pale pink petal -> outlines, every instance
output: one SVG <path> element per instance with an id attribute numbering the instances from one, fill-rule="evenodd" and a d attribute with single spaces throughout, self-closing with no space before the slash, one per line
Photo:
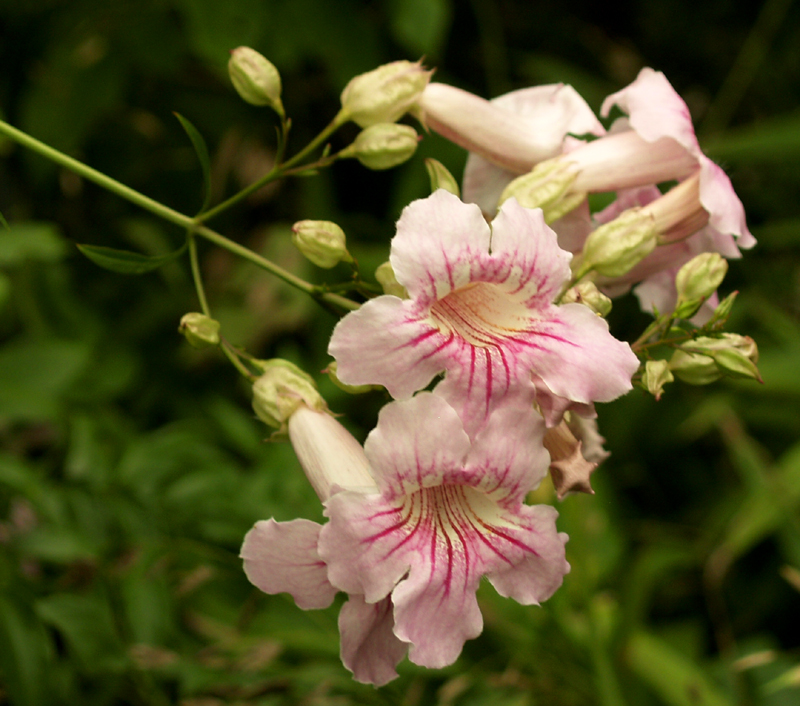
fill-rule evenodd
<path id="1" fill-rule="evenodd" d="M 490 103 L 527 120 L 529 134 L 536 137 L 542 146 L 537 159 L 521 172 L 507 169 L 496 165 L 476 151 L 470 153 L 464 171 L 462 195 L 464 201 L 477 203 L 485 214 L 494 215 L 500 196 L 505 188 L 516 176 L 532 168 L 537 162 L 557 156 L 562 151 L 566 136 L 570 133 L 577 135 L 589 134 L 602 135 L 606 131 L 581 96 L 570 85 L 554 84 L 522 89 L 495 98 Z"/>
<path id="2" fill-rule="evenodd" d="M 407 398 L 417 390 L 424 388 L 444 366 L 435 353 L 442 348 L 442 337 L 438 330 L 427 322 L 424 315 L 415 315 L 413 302 L 385 295 L 369 301 L 342 319 L 335 327 L 329 344 L 328 353 L 337 360 L 337 376 L 347 384 L 383 384 L 394 398 Z"/>
<path id="3" fill-rule="evenodd" d="M 440 484 L 454 473 L 459 471 L 470 448 L 470 439 L 464 431 L 461 419 L 455 410 L 443 400 L 430 393 L 421 392 L 412 399 L 399 404 L 390 404 L 383 407 L 379 414 L 378 424 L 365 441 L 364 449 L 380 491 L 386 499 L 394 499 L 428 486 Z"/>
<path id="4" fill-rule="evenodd" d="M 602 127 L 581 97 L 570 86 L 558 85 L 544 86 L 517 91 L 490 102 L 467 92 L 444 84 L 430 83 L 418 101 L 426 124 L 441 135 L 470 151 L 478 153 L 492 162 L 521 174 L 531 169 L 534 164 L 554 156 L 560 152 L 562 141 L 567 132 L 602 134 Z"/>
<path id="5" fill-rule="evenodd" d="M 656 185 L 648 185 L 650 186 L 637 187 L 620 190 L 617 194 L 615 200 L 605 208 L 597 213 L 593 214 L 593 218 L 597 224 L 605 224 L 615 219 L 628 209 L 645 206 L 663 195 Z"/>
<path id="6" fill-rule="evenodd" d="M 739 237 L 739 247 L 750 248 L 756 243 L 746 224 L 744 209 L 725 172 L 703 154 L 696 138 L 690 113 L 686 105 L 662 73 L 643 67 L 635 81 L 625 88 L 607 97 L 602 105 L 601 114 L 607 116 L 613 104 L 619 106 L 628 116 L 628 124 L 640 137 L 649 142 L 655 142 L 663 138 L 670 138 L 680 144 L 700 165 L 700 202 L 709 214 L 710 224 L 720 232 Z"/>
<path id="7" fill-rule="evenodd" d="M 398 222 L 396 234 L 392 241 L 390 260 L 395 276 L 421 308 L 429 305 L 453 291 L 470 283 L 474 272 L 480 268 L 489 253 L 490 229 L 478 207 L 473 204 L 464 204 L 459 198 L 440 188 L 428 198 L 414 201 L 404 209 Z"/>
<path id="8" fill-rule="evenodd" d="M 269 594 L 289 593 L 301 609 L 319 609 L 329 607 L 337 591 L 328 580 L 326 568 L 317 551 L 317 547 L 320 525 L 311 521 L 300 519 L 280 523 L 272 519 L 257 522 L 245 537 L 241 552 L 247 577 L 259 589 Z"/>
<path id="9" fill-rule="evenodd" d="M 563 249 L 573 254 L 582 250 L 586 240 L 592 229 L 592 220 L 588 200 L 584 200 L 580 205 L 549 225 L 556 234 L 559 246 Z"/>
<path id="10" fill-rule="evenodd" d="M 540 333 L 548 344 L 539 351 L 533 370 L 554 394 L 579 403 L 606 402 L 613 400 L 632 389 L 631 377 L 638 370 L 639 360 L 627 343 L 619 341 L 610 335 L 606 321 L 581 304 L 569 304 L 558 307 L 554 317 L 544 324 Z"/>
<path id="11" fill-rule="evenodd" d="M 533 507 L 521 506 L 517 511 L 520 528 L 513 532 L 520 543 L 524 543 L 531 549 L 525 552 L 519 562 L 505 566 L 495 572 L 489 573 L 487 577 L 501 596 L 512 598 L 523 605 L 537 604 L 549 598 L 561 585 L 564 577 L 571 569 L 566 559 L 564 545 L 567 540 L 567 535 L 556 531 L 555 521 L 558 514 L 552 506 L 538 505 Z"/>
<path id="12" fill-rule="evenodd" d="M 738 247 L 749 249 L 755 245 L 756 241 L 747 227 L 743 205 L 735 192 L 729 178 L 722 169 L 705 156 L 700 156 L 701 169 L 700 176 L 700 200 L 705 210 L 709 212 L 709 222 L 719 233 L 738 235 Z"/>
<path id="13" fill-rule="evenodd" d="M 361 595 L 351 595 L 339 613 L 340 649 L 341 658 L 344 666 L 352 672 L 356 681 L 372 684 L 377 687 L 384 685 L 397 677 L 396 666 L 406 654 L 409 645 L 397 639 L 393 631 L 394 622 L 392 601 L 388 598 L 375 603 L 366 603 Z"/>
<path id="14" fill-rule="evenodd" d="M 684 147 L 696 159 L 702 154 L 695 136 L 691 115 L 685 103 L 661 72 L 645 67 L 640 72 L 636 80 L 626 87 L 606 98 L 601 107 L 601 115 L 607 117 L 612 106 L 616 105 L 628 116 L 629 124 L 645 141 L 654 142 L 663 137 L 670 137 Z"/>

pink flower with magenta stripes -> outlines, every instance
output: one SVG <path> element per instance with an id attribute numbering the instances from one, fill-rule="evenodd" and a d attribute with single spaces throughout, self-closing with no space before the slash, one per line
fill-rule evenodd
<path id="1" fill-rule="evenodd" d="M 425 199 L 415 201 L 403 210 L 391 248 L 391 264 L 399 283 L 407 289 L 409 299 L 386 295 L 375 298 L 345 317 L 334 329 L 328 352 L 337 360 L 339 379 L 348 384 L 383 384 L 393 397 L 402 399 L 425 387 L 442 372 L 445 377 L 435 390 L 460 412 L 468 433 L 473 434 L 498 404 L 518 395 L 531 400 L 538 386 L 547 397 L 555 396 L 582 406 L 612 400 L 631 389 L 631 378 L 639 363 L 629 346 L 610 335 L 606 322 L 581 304 L 557 306 L 553 302 L 570 278 L 570 254 L 558 246 L 555 233 L 545 224 L 540 210 L 523 209 L 512 198 L 504 204 L 490 227 L 475 204 L 466 204 L 441 189 Z"/>
<path id="2" fill-rule="evenodd" d="M 397 677 L 395 667 L 408 650 L 411 661 L 427 667 L 441 667 L 456 661 L 464 642 L 482 632 L 482 619 L 474 592 L 485 575 L 500 593 L 528 606 L 550 598 L 570 569 L 565 557 L 566 535 L 556 532 L 554 507 L 524 505 L 525 495 L 539 484 L 549 465 L 549 456 L 543 445 L 544 421 L 530 406 L 507 406 L 493 414 L 471 441 L 456 411 L 437 395 L 422 393 L 409 400 L 391 403 L 382 410 L 376 427 L 362 448 L 331 416 L 302 407 L 289 420 L 290 435 L 302 464 L 324 502 L 327 525 L 300 519 L 288 522 L 260 521 L 246 536 L 241 553 L 248 579 L 267 594 L 290 593 L 301 609 L 326 608 L 339 590 L 350 594 L 339 615 L 342 661 L 358 681 L 381 685 Z"/>
<path id="3" fill-rule="evenodd" d="M 392 403 L 382 409 L 377 427 L 364 444 L 378 492 L 343 491 L 334 494 L 325 505 L 329 521 L 320 531 L 318 549 L 332 585 L 375 606 L 390 597 L 393 607 L 394 637 L 409 645 L 409 658 L 415 663 L 436 669 L 455 662 L 466 639 L 475 638 L 482 630 L 482 619 L 475 594 L 481 577 L 486 576 L 500 594 L 529 606 L 546 599 L 558 588 L 569 569 L 564 550 L 566 535 L 557 533 L 555 523 L 557 512 L 550 506 L 525 506 L 525 495 L 539 484 L 546 472 L 550 459 L 542 444 L 544 421 L 529 407 L 506 407 L 493 414 L 471 443 L 458 415 L 443 399 L 430 393 L 421 393 L 410 400 Z"/>

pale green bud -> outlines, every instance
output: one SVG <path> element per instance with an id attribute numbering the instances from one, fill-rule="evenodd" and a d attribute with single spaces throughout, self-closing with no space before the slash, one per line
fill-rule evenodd
<path id="1" fill-rule="evenodd" d="M 518 177 L 509 183 L 500 196 L 499 204 L 512 197 L 516 198 L 519 204 L 526 208 L 541 208 L 546 222 L 551 223 L 577 207 L 586 197 L 586 192 L 574 192 L 569 190 L 579 173 L 571 163 L 564 158 L 557 157 L 537 164 L 532 171 Z"/>
<path id="2" fill-rule="evenodd" d="M 340 152 L 341 158 L 355 157 L 364 166 L 373 170 L 386 170 L 403 163 L 412 157 L 419 143 L 419 136 L 412 126 L 400 125 L 393 123 L 379 123 L 370 126 L 361 131 L 352 144 Z"/>
<path id="3" fill-rule="evenodd" d="M 349 385 L 344 383 L 338 378 L 337 371 L 337 361 L 332 361 L 324 371 L 333 383 L 335 385 L 340 389 L 350 394 L 363 394 L 375 390 L 384 389 L 379 385 Z"/>
<path id="4" fill-rule="evenodd" d="M 725 322 L 730 315 L 736 298 L 738 296 L 738 292 L 733 292 L 720 302 L 714 311 L 712 318 L 708 323 L 708 325 L 713 325 L 719 322 Z"/>
<path id="5" fill-rule="evenodd" d="M 221 323 L 201 313 L 193 312 L 184 315 L 180 322 L 179 331 L 192 346 L 199 348 L 218 345 L 220 341 L 219 332 Z"/>
<path id="6" fill-rule="evenodd" d="M 344 231 L 335 223 L 327 221 L 304 220 L 293 224 L 292 229 L 292 241 L 302 254 L 317 266 L 327 269 L 331 268 L 343 261 L 352 263 L 352 258 L 346 248 L 346 237 Z"/>
<path id="7" fill-rule="evenodd" d="M 394 272 L 389 261 L 385 261 L 376 269 L 375 274 L 376 279 L 381 286 L 385 294 L 396 296 L 402 299 L 408 298 L 408 294 L 405 288 L 397 280 Z"/>
<path id="8" fill-rule="evenodd" d="M 735 334 L 727 333 L 715 338 L 702 336 L 681 346 L 672 356 L 669 366 L 675 375 L 685 382 L 698 385 L 708 384 L 724 376 L 752 378 L 762 382 L 756 365 L 758 358 L 757 346 L 752 338 Z"/>
<path id="9" fill-rule="evenodd" d="M 612 305 L 611 299 L 598 290 L 597 286 L 592 282 L 584 281 L 569 289 L 563 296 L 561 300 L 561 304 L 574 303 L 579 303 L 588 307 L 597 314 L 604 318 L 611 311 Z"/>
<path id="10" fill-rule="evenodd" d="M 643 387 L 654 396 L 656 400 L 660 399 L 665 385 L 674 381 L 674 376 L 670 369 L 670 363 L 665 360 L 648 360 L 645 365 L 645 369 L 642 375 L 641 382 Z"/>
<path id="11" fill-rule="evenodd" d="M 341 95 L 342 110 L 339 118 L 352 120 L 362 127 L 366 127 L 379 123 L 393 123 L 412 108 L 427 85 L 433 72 L 425 70 L 420 62 L 396 61 L 355 77 L 348 83 Z"/>
<path id="12" fill-rule="evenodd" d="M 261 368 L 262 373 L 253 384 L 253 407 L 257 417 L 270 426 L 278 428 L 281 432 L 285 431 L 289 417 L 301 406 L 320 412 L 327 411 L 327 406 L 317 389 L 312 377 L 288 361 L 280 359 L 272 359 L 265 361 L 258 361 L 257 365 Z"/>
<path id="13" fill-rule="evenodd" d="M 728 262 L 718 253 L 709 252 L 700 254 L 682 266 L 678 272 L 675 280 L 678 298 L 675 314 L 677 318 L 689 318 L 694 315 L 705 300 L 716 290 L 723 280 L 728 270 Z"/>
<path id="14" fill-rule="evenodd" d="M 635 208 L 624 212 L 614 220 L 600 226 L 589 234 L 584 246 L 576 274 L 578 278 L 593 270 L 606 277 L 618 277 L 626 273 L 654 249 L 657 243 L 657 234 L 652 217 Z"/>
<path id="15" fill-rule="evenodd" d="M 273 64 L 261 54 L 248 47 L 241 46 L 231 51 L 231 57 L 228 63 L 228 72 L 234 87 L 241 98 L 252 105 L 261 106 L 269 105 L 283 118 L 285 114 L 281 99 L 281 81 L 279 73 Z"/>
<path id="16" fill-rule="evenodd" d="M 426 169 L 428 173 L 431 184 L 431 192 L 435 191 L 440 188 L 460 197 L 460 190 L 457 181 L 442 163 L 435 159 L 427 157 L 424 161 Z"/>

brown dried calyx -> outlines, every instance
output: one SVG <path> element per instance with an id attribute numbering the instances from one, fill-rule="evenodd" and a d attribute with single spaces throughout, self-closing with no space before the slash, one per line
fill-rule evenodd
<path id="1" fill-rule="evenodd" d="M 564 420 L 558 426 L 547 430 L 544 437 L 544 445 L 551 457 L 550 470 L 552 480 L 558 499 L 562 500 L 568 493 L 579 492 L 594 494 L 590 481 L 591 474 L 597 467 L 599 463 L 587 461 L 584 457 L 582 451 L 582 442 L 577 439 Z"/>

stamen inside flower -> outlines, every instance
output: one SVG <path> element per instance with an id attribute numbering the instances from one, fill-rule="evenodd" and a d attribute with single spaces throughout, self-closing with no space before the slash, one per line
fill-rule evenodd
<path id="1" fill-rule="evenodd" d="M 431 317 L 435 326 L 444 334 L 454 334 L 476 347 L 494 347 L 501 340 L 509 338 L 528 329 L 531 316 L 530 310 L 520 301 L 515 301 L 514 297 L 497 285 L 491 283 L 477 282 L 455 290 L 442 299 L 435 302 L 431 308 Z"/>

